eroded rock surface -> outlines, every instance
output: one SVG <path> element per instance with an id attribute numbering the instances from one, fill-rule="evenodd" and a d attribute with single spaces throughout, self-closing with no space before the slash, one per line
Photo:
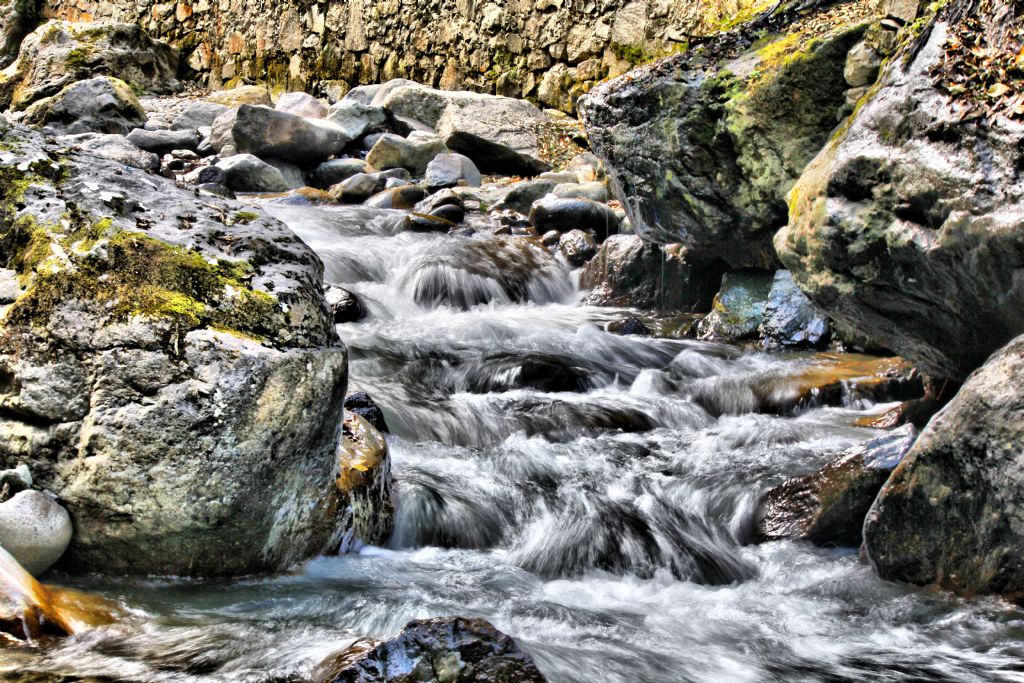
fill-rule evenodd
<path id="1" fill-rule="evenodd" d="M 0 466 L 28 463 L 39 485 L 56 492 L 74 520 L 75 535 L 62 566 L 77 571 L 141 574 L 226 575 L 282 569 L 309 556 L 337 548 L 342 536 L 344 499 L 335 482 L 338 431 L 346 384 L 347 360 L 322 295 L 322 263 L 282 224 L 241 204 L 177 189 L 173 182 L 96 157 L 55 147 L 26 128 L 7 129 L 0 157 L 0 254 L 21 285 L 12 304 L 4 307 L 0 339 Z"/>

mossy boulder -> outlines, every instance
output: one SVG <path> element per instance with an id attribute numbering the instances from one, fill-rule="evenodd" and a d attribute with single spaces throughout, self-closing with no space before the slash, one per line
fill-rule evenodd
<path id="1" fill-rule="evenodd" d="M 140 27 L 131 24 L 49 21 L 28 35 L 21 44 L 18 60 L 0 74 L 0 110 L 22 111 L 38 100 L 55 95 L 72 83 L 98 76 L 113 76 L 123 81 L 136 92 L 157 94 L 177 91 L 178 54 L 173 48 L 148 36 Z"/>
<path id="2" fill-rule="evenodd" d="M 0 153 L 0 266 L 21 285 L 0 321 L 0 468 L 27 462 L 40 485 L 56 492 L 72 516 L 76 533 L 61 566 L 70 571 L 137 574 L 232 575 L 283 569 L 310 556 L 336 549 L 353 521 L 345 516 L 346 494 L 337 487 L 337 448 L 347 376 L 347 352 L 338 339 L 322 291 L 322 263 L 286 226 L 246 205 L 180 190 L 169 180 L 47 142 L 27 127 L 9 128 Z"/>
<path id="3" fill-rule="evenodd" d="M 907 37 L 905 49 L 889 61 L 880 82 L 807 169 L 791 192 L 789 224 L 774 239 L 779 254 L 801 289 L 832 318 L 878 345 L 898 352 L 933 377 L 961 381 L 993 352 L 1024 331 L 1024 183 L 1019 172 L 1024 165 L 1024 125 L 1001 114 L 976 116 L 964 98 L 955 98 L 932 75 L 947 62 L 947 40 L 961 23 L 946 21 L 947 12 L 959 7 L 961 22 L 982 21 L 988 35 L 1001 35 L 1003 26 L 994 22 L 995 11 L 962 14 L 964 2 L 952 2 L 930 23 L 923 17 Z M 988 45 L 995 55 L 1006 49 L 1011 60 L 1018 48 Z M 994 2 L 987 7 L 1005 7 L 1006 3 Z"/>
<path id="4" fill-rule="evenodd" d="M 827 141 L 838 121 L 837 114 L 849 87 L 842 76 L 848 53 L 865 32 L 866 24 L 839 10 L 828 10 L 795 22 L 784 15 L 764 32 L 731 33 L 700 48 L 633 71 L 598 87 L 579 102 L 593 151 L 606 163 L 616 197 L 623 203 L 638 234 L 657 243 L 681 243 L 696 256 L 721 259 L 734 268 L 774 269 L 778 263 L 771 236 L 787 222 L 786 194 L 805 167 Z"/>
<path id="5" fill-rule="evenodd" d="M 55 95 L 35 102 L 25 113 L 24 122 L 57 134 L 99 133 L 124 135 L 143 125 L 147 117 L 144 109 L 128 85 L 119 79 L 107 75 L 71 83 Z"/>

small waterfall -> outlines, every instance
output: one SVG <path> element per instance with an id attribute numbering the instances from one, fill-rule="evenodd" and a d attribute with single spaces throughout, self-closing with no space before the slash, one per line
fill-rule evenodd
<path id="1" fill-rule="evenodd" d="M 106 625 L 116 621 L 119 610 L 114 604 L 101 598 L 74 590 L 44 585 L 31 576 L 10 553 L 0 546 L 0 584 L 10 598 L 17 603 L 21 616 L 23 632 L 26 640 L 33 640 L 42 633 L 56 629 L 63 635 L 74 635 L 98 626 Z"/>

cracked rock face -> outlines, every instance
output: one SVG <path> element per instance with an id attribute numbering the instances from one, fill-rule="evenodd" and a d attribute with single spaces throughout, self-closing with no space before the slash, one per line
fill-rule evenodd
<path id="1" fill-rule="evenodd" d="M 960 120 L 963 110 L 932 84 L 931 70 L 943 57 L 947 26 L 940 21 L 909 65 L 903 57 L 891 61 L 878 89 L 813 162 L 792 190 L 790 224 L 775 237 L 776 249 L 800 288 L 823 310 L 846 327 L 907 358 L 934 377 L 961 381 L 993 352 L 1024 330 L 1024 232 L 1020 218 L 1024 209 L 1024 186 L 1019 171 L 1024 164 L 1024 125 L 999 118 L 990 124 Z"/>
<path id="2" fill-rule="evenodd" d="M 0 157 L 0 252 L 10 286 L 0 315 L 0 467 L 28 463 L 41 486 L 56 492 L 72 516 L 75 534 L 62 566 L 73 571 L 137 574 L 232 575 L 280 569 L 338 546 L 344 534 L 344 494 L 336 487 L 337 447 L 347 375 L 347 354 L 336 335 L 322 292 L 322 263 L 286 226 L 245 205 L 180 189 L 170 181 L 97 157 L 56 147 L 26 128 L 9 128 Z"/>

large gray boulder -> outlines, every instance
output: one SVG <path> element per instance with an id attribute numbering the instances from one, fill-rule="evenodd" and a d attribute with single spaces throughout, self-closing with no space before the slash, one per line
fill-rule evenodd
<path id="1" fill-rule="evenodd" d="M 322 291 L 322 264 L 312 251 L 282 224 L 250 206 L 177 188 L 173 181 L 53 145 L 28 128 L 9 128 L 0 156 L 0 267 L 15 271 L 28 286 L 4 311 L 0 328 L 0 468 L 28 463 L 38 485 L 56 493 L 74 520 L 75 536 L 60 566 L 71 571 L 136 574 L 231 575 L 285 569 L 306 558 L 337 549 L 346 531 L 347 494 L 338 488 L 338 439 L 347 375 L 347 352 L 338 339 Z"/>
<path id="2" fill-rule="evenodd" d="M 961 381 L 993 352 L 1024 331 L 1024 182 L 1024 125 L 996 114 L 990 121 L 964 120 L 969 110 L 936 84 L 931 72 L 946 60 L 945 42 L 950 30 L 943 12 L 918 51 L 891 59 L 879 87 L 808 168 L 792 191 L 790 223 L 774 240 L 779 254 L 803 291 L 831 317 L 879 345 L 900 354 L 934 377 Z"/>
<path id="3" fill-rule="evenodd" d="M 388 121 L 387 111 L 380 107 L 374 107 L 362 104 L 353 100 L 345 99 L 331 106 L 329 111 L 325 118 L 343 128 L 353 141 L 361 138 L 368 133 L 378 130 L 385 126 Z"/>
<path id="4" fill-rule="evenodd" d="M 198 101 L 191 104 L 172 121 L 170 128 L 175 131 L 186 130 L 194 130 L 213 126 L 214 122 L 220 115 L 229 110 L 228 106 L 211 102 Z"/>
<path id="5" fill-rule="evenodd" d="M 599 86 L 580 101 L 579 108 L 594 152 L 605 163 L 615 195 L 623 204 L 637 233 L 651 241 L 682 244 L 698 257 L 722 259 L 733 268 L 776 269 L 778 261 L 771 238 L 787 221 L 786 193 L 828 139 L 837 123 L 836 113 L 848 88 L 843 75 L 847 54 L 865 31 L 860 23 L 830 26 L 810 23 L 807 35 L 776 25 L 780 33 L 753 44 L 763 36 L 730 33 L 704 50 L 692 50 L 638 70 Z"/>
<path id="6" fill-rule="evenodd" d="M 1021 553 L 1024 542 L 1024 461 L 1020 444 L 1024 443 L 1024 392 L 1020 379 L 1024 374 L 1024 337 L 1019 337 L 998 352 L 967 380 L 959 394 L 931 421 L 905 459 L 885 485 L 866 520 L 864 531 L 865 545 L 869 559 L 882 578 L 922 585 L 935 584 L 964 595 L 997 593 L 1017 602 L 1024 602 L 1024 564 Z"/>
<path id="7" fill-rule="evenodd" d="M 27 124 L 46 128 L 48 132 L 59 134 L 101 133 L 125 135 L 144 124 L 146 119 L 145 111 L 127 84 L 116 78 L 105 76 L 93 78 L 72 83 L 53 96 L 36 101 L 26 112 L 24 119 Z"/>
<path id="8" fill-rule="evenodd" d="M 317 669 L 312 679 L 318 683 L 403 683 L 407 681 L 449 681 L 461 683 L 544 683 L 545 679 L 529 656 L 520 649 L 513 639 L 497 630 L 486 620 L 458 617 L 413 620 L 396 637 L 384 642 L 364 640 L 358 641 L 345 650 L 330 656 Z"/>
<path id="9" fill-rule="evenodd" d="M 215 166 L 225 173 L 225 183 L 228 188 L 241 192 L 263 192 L 268 193 L 283 192 L 293 188 L 279 169 L 251 154 L 238 154 L 220 160 Z"/>
<path id="10" fill-rule="evenodd" d="M 434 129 L 451 150 L 464 154 L 473 160 L 482 171 L 512 174 L 535 175 L 548 169 L 548 165 L 540 159 L 539 130 L 546 120 L 543 113 L 529 102 L 505 97 L 467 92 L 437 90 L 414 84 L 402 83 L 388 86 L 374 97 L 373 103 L 383 107 L 398 117 L 418 121 Z"/>
<path id="11" fill-rule="evenodd" d="M 178 54 L 173 48 L 148 36 L 141 28 L 133 24 L 50 21 L 36 29 L 22 42 L 17 62 L 0 74 L 0 109 L 23 110 L 37 100 L 54 95 L 72 83 L 102 75 L 115 76 L 138 92 L 160 94 L 176 91 L 180 87 L 177 81 Z"/>
<path id="12" fill-rule="evenodd" d="M 199 133 L 195 130 L 148 130 L 141 128 L 136 128 L 127 135 L 127 139 L 138 148 L 161 155 L 170 153 L 175 150 L 196 150 L 201 140 Z"/>
<path id="13" fill-rule="evenodd" d="M 340 152 L 351 140 L 341 127 L 321 119 L 309 119 L 263 106 L 242 104 L 236 111 L 223 114 L 216 119 L 211 143 L 218 153 L 230 144 L 238 153 L 249 153 L 261 158 L 275 158 L 305 166 L 313 166 Z"/>
<path id="14" fill-rule="evenodd" d="M 367 164 L 379 170 L 387 170 L 403 168 L 415 176 L 420 176 L 424 174 L 430 162 L 439 154 L 443 154 L 448 151 L 444 143 L 435 137 L 429 136 L 418 139 L 405 138 L 392 134 L 384 134 L 373 146 L 366 158 Z"/>
<path id="15" fill-rule="evenodd" d="M 304 92 L 287 92 L 280 95 L 274 107 L 278 111 L 289 113 L 305 118 L 321 119 L 326 117 L 330 110 L 328 104 Z"/>

